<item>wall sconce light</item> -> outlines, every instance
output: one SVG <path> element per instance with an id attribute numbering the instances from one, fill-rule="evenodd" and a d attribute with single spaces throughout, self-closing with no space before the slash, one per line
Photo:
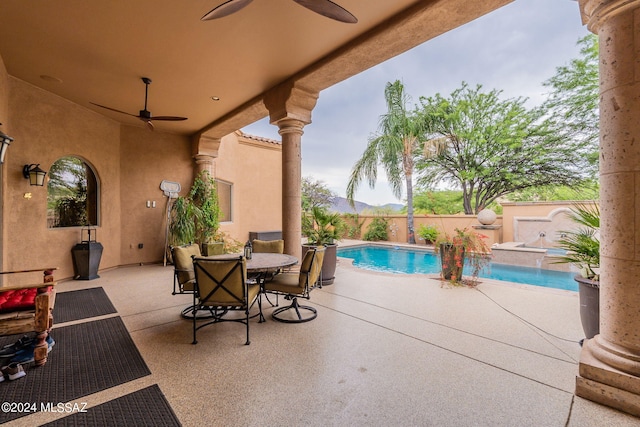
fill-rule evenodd
<path id="1" fill-rule="evenodd" d="M 13 138 L 12 138 L 0 131 L 0 164 L 4 163 L 4 160 L 6 152 L 10 144 L 13 140 Z"/>
<path id="2" fill-rule="evenodd" d="M 31 164 L 29 165 L 25 165 L 23 169 L 23 176 L 30 181 L 30 186 L 43 186 L 45 177 L 47 172 L 39 168 L 39 164 Z"/>

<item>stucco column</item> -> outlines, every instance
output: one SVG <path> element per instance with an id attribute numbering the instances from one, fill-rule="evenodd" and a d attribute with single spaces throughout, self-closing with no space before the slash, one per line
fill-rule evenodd
<path id="1" fill-rule="evenodd" d="M 215 160 L 218 156 L 219 149 L 221 142 L 221 138 L 210 137 L 202 134 L 198 134 L 193 138 L 192 145 L 192 155 L 194 159 L 194 176 L 197 176 L 204 170 L 208 171 L 210 176 L 215 178 Z"/>
<path id="2" fill-rule="evenodd" d="M 304 126 L 311 123 L 311 112 L 315 106 L 318 96 L 318 92 L 297 86 L 293 83 L 288 82 L 271 90 L 264 98 L 265 105 L 269 111 L 271 123 L 279 126 L 279 133 L 282 137 L 282 224 L 283 238 L 285 242 L 285 253 L 301 258 L 302 251 L 301 244 L 301 143 Z"/>
<path id="3" fill-rule="evenodd" d="M 598 34 L 600 47 L 600 178 L 601 228 L 600 334 L 584 343 L 580 359 L 579 374 L 576 384 L 576 395 L 640 416 L 640 119 L 640 14 L 640 0 L 579 0 L 583 20 L 591 31 Z"/>
<path id="4" fill-rule="evenodd" d="M 282 137 L 282 218 L 283 238 L 285 242 L 285 253 L 301 258 L 301 216 L 302 212 L 301 205 L 301 139 L 305 122 L 293 119 L 285 119 L 277 122 L 279 133 Z"/>
<path id="5" fill-rule="evenodd" d="M 215 157 L 208 155 L 198 155 L 194 157 L 195 162 L 195 166 L 194 168 L 195 176 L 198 176 L 202 171 L 206 170 L 211 177 L 215 177 Z"/>

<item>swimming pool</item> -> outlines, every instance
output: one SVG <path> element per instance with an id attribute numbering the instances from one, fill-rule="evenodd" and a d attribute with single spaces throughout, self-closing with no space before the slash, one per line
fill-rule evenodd
<path id="1" fill-rule="evenodd" d="M 407 274 L 436 274 L 440 272 L 439 256 L 429 251 L 415 250 L 395 247 L 375 246 L 360 246 L 349 248 L 338 248 L 337 255 L 341 257 L 354 259 L 353 264 L 358 267 L 371 270 Z M 574 273 L 494 263 L 492 263 L 480 272 L 479 277 L 552 288 L 574 291 L 578 291 L 578 285 L 573 279 Z M 469 274 L 466 267 L 465 274 Z"/>

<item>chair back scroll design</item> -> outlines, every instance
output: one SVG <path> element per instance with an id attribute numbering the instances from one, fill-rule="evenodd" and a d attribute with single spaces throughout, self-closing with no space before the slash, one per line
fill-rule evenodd
<path id="1" fill-rule="evenodd" d="M 249 312 L 254 303 L 258 302 L 260 319 L 262 322 L 262 314 L 259 296 L 260 288 L 258 284 L 248 284 L 247 279 L 246 259 L 242 256 L 216 258 L 196 257 L 192 258 L 195 277 L 195 285 L 193 297 L 193 309 L 194 313 L 193 322 L 193 344 L 197 344 L 196 331 L 205 326 L 224 321 L 231 321 L 246 324 L 246 345 L 250 344 L 249 335 Z M 197 325 L 198 315 L 198 310 L 206 310 L 210 312 L 211 316 L 206 323 Z M 244 311 L 245 317 L 224 317 L 230 311 Z"/>

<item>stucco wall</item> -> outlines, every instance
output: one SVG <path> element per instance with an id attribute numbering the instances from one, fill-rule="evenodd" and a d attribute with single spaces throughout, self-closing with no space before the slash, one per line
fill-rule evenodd
<path id="1" fill-rule="evenodd" d="M 569 201 L 558 201 L 556 202 L 523 202 L 503 203 L 504 231 L 504 242 L 521 241 L 527 243 L 533 243 L 538 237 L 538 233 L 543 232 L 546 234 L 545 243 L 541 246 L 553 246 L 552 243 L 559 238 L 558 231 L 571 229 L 575 228 L 575 224 L 567 218 L 565 214 L 577 202 Z"/>
<path id="2" fill-rule="evenodd" d="M 58 267 L 55 277 L 63 280 L 74 276 L 71 248 L 81 241 L 81 227 L 49 229 L 46 222 L 47 187 L 30 187 L 21 170 L 25 164 L 39 163 L 41 168 L 48 171 L 56 160 L 64 156 L 78 156 L 92 166 L 98 180 L 99 190 L 99 222 L 96 238 L 104 247 L 99 270 L 121 265 L 159 262 L 163 260 L 166 219 L 166 199 L 159 187 L 162 180 L 178 182 L 182 185 L 181 195 L 185 195 L 191 187 L 196 166 L 191 151 L 190 137 L 148 130 L 141 123 L 140 127 L 122 125 L 95 112 L 7 75 L 5 69 L 0 66 L 0 115 L 4 130 L 15 138 L 2 169 L 3 237 L 2 270 L 18 270 L 49 267 Z M 235 133 L 224 137 L 214 167 L 216 177 L 233 184 L 233 221 L 223 224 L 222 229 L 240 241 L 246 240 L 249 231 L 281 229 L 281 144 L 257 138 L 248 138 Z M 41 281 L 41 275 L 34 274 L 31 278 L 7 279 L 2 284 Z"/>
<path id="3" fill-rule="evenodd" d="M 10 126 L 8 114 L 8 96 L 9 90 L 8 75 L 2 58 L 0 55 L 0 123 L 2 123 L 0 130 L 6 134 L 11 135 L 10 130 Z M 4 270 L 4 258 L 5 254 L 4 245 L 3 232 L 4 228 L 2 228 L 4 212 L 4 193 L 5 181 L 4 177 L 6 168 L 0 165 L 0 270 Z M 0 283 L 2 283 L 2 279 L 0 279 Z"/>
<path id="4" fill-rule="evenodd" d="M 122 126 L 121 135 L 121 151 L 120 172 L 122 191 L 120 195 L 120 201 L 122 208 L 121 237 L 121 264 L 132 264 L 156 262 L 163 259 L 163 251 L 165 240 L 167 198 L 160 188 L 161 181 L 166 180 L 180 183 L 182 188 L 180 195 L 187 195 L 193 181 L 193 164 L 189 137 L 149 130 L 145 127 Z M 153 207 L 147 208 L 147 200 Z M 142 250 L 137 246 L 143 244 Z"/>
<path id="5" fill-rule="evenodd" d="M 2 57 L 0 57 L 0 123 L 2 123 L 2 127 L 0 129 L 4 131 L 5 133 L 10 135 L 10 132 L 8 120 L 8 76 Z"/>
<path id="6" fill-rule="evenodd" d="M 4 270 L 16 270 L 54 266 L 60 268 L 55 275 L 60 278 L 71 277 L 73 273 L 71 249 L 81 238 L 80 228 L 47 229 L 46 219 L 47 187 L 31 187 L 22 174 L 24 164 L 39 163 L 41 168 L 48 171 L 54 161 L 63 156 L 73 155 L 82 158 L 94 167 L 101 190 L 99 239 L 104 245 L 101 268 L 120 265 L 120 125 L 90 110 L 16 79 L 9 77 L 9 111 L 13 141 L 4 166 L 4 266 Z"/>
<path id="7" fill-rule="evenodd" d="M 248 138 L 237 133 L 233 133 L 223 138 L 219 151 L 219 156 L 215 161 L 215 177 L 233 184 L 232 222 L 222 224 L 221 229 L 236 239 L 242 242 L 247 240 L 249 231 L 269 231 L 282 229 L 282 162 L 281 145 L 267 140 Z"/>
<path id="8" fill-rule="evenodd" d="M 487 244 L 517 241 L 523 241 L 527 243 L 537 240 L 539 231 L 545 233 L 545 247 L 555 246 L 555 241 L 559 238 L 561 231 L 575 229 L 575 224 L 565 215 L 575 203 L 589 204 L 594 202 L 557 201 L 555 202 L 507 202 L 502 204 L 503 210 L 502 215 L 498 215 L 495 224 L 497 229 L 481 228 L 476 215 L 425 215 L 419 214 L 414 216 L 414 224 L 416 233 L 422 224 L 435 226 L 440 232 L 454 233 L 456 228 L 461 229 L 465 228 L 474 229 L 478 232 L 487 236 Z M 407 242 L 406 215 L 391 215 L 386 217 L 389 222 L 389 241 L 396 242 Z M 365 215 L 359 215 L 359 222 L 364 222 L 361 235 L 364 236 L 373 217 Z M 420 240 L 416 234 L 416 242 L 420 244 L 425 242 Z"/>

